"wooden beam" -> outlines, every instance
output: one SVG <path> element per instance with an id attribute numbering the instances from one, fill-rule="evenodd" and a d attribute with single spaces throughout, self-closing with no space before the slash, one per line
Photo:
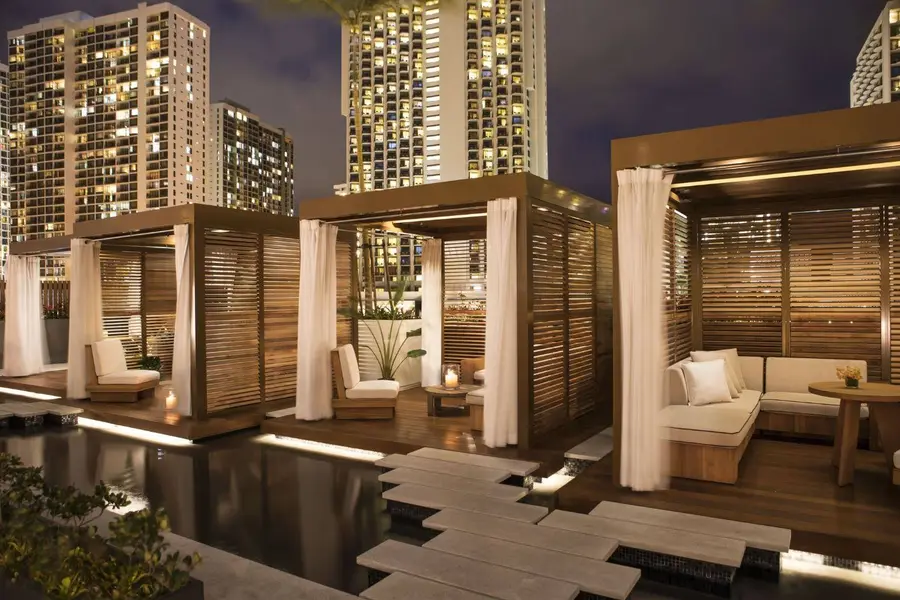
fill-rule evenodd
<path id="1" fill-rule="evenodd" d="M 33 239 L 21 242 L 14 242 L 9 244 L 9 253 L 12 255 L 29 255 L 58 254 L 69 253 L 71 249 L 71 241 L 74 237 L 68 234 L 63 236 L 57 236 Z"/>
<path id="2" fill-rule="evenodd" d="M 518 448 L 528 449 L 531 443 L 534 429 L 533 348 L 533 297 L 532 280 L 533 268 L 531 252 L 532 248 L 532 229 L 531 200 L 527 197 L 517 197 L 517 204 L 517 326 L 518 426 Z"/>
<path id="3" fill-rule="evenodd" d="M 185 204 L 163 208 L 120 215 L 114 218 L 78 222 L 74 224 L 72 238 L 98 239 L 134 233 L 171 230 L 176 224 L 190 224 L 194 222 L 195 208 L 201 205 L 191 204 Z"/>
<path id="4" fill-rule="evenodd" d="M 891 325 L 891 251 L 889 210 L 888 206 L 882 206 L 881 215 L 880 250 L 881 276 L 881 319 L 882 381 L 891 382 L 891 362 L 892 358 L 891 345 L 892 330 Z"/>
<path id="5" fill-rule="evenodd" d="M 190 227 L 190 260 L 193 271 L 194 289 L 194 331 L 192 349 L 192 415 L 194 419 L 201 420 L 206 419 L 207 415 L 206 332 L 206 318 L 205 303 L 206 285 L 205 262 L 205 231 L 194 223 Z"/>

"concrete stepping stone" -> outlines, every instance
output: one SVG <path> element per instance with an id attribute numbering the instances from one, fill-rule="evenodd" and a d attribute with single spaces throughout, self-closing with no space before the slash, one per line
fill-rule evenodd
<path id="1" fill-rule="evenodd" d="M 605 561 L 611 556 L 618 546 L 618 541 L 582 533 L 548 527 L 540 527 L 507 519 L 453 509 L 445 509 L 422 522 L 424 528 L 440 531 L 454 530 L 546 549 L 591 559 Z"/>
<path id="2" fill-rule="evenodd" d="M 499 483 L 509 478 L 512 474 L 507 470 L 501 470 L 426 458 L 409 455 L 391 454 L 376 462 L 375 465 L 386 469 L 407 468 L 449 475 L 494 483 Z"/>
<path id="3" fill-rule="evenodd" d="M 22 403 L 8 403 L 3 405 L 4 409 L 12 413 L 11 424 L 16 427 L 32 428 L 43 425 L 44 418 L 47 414 L 47 409 Z"/>
<path id="4" fill-rule="evenodd" d="M 605 430 L 591 437 L 567 451 L 564 455 L 564 466 L 567 475 L 574 476 L 580 473 L 589 466 L 603 458 L 611 452 L 613 447 L 612 427 Z"/>
<path id="5" fill-rule="evenodd" d="M 575 584 L 583 592 L 617 600 L 626 600 L 640 577 L 640 570 L 632 568 L 558 552 L 458 531 L 449 530 L 426 543 L 424 547 L 484 562 Z"/>
<path id="6" fill-rule="evenodd" d="M 47 413 L 45 420 L 55 425 L 76 425 L 78 421 L 78 415 L 82 414 L 84 410 L 80 408 L 46 402 L 37 402 L 32 405 L 46 409 Z"/>
<path id="7" fill-rule="evenodd" d="M 383 485 L 387 484 L 386 490 L 395 485 L 409 483 L 429 487 L 453 490 L 473 494 L 481 495 L 500 500 L 515 502 L 527 495 L 527 490 L 521 487 L 493 483 L 419 470 L 404 468 L 399 468 L 380 474 L 379 479 Z"/>
<path id="8" fill-rule="evenodd" d="M 272 419 L 295 415 L 296 411 L 296 407 L 292 407 L 276 410 L 270 411 L 265 414 L 266 418 Z"/>
<path id="9" fill-rule="evenodd" d="M 484 496 L 444 489 L 433 488 L 409 484 L 403 484 L 384 492 L 382 496 L 388 503 L 388 510 L 393 515 L 420 521 L 445 508 L 453 508 L 464 511 L 485 514 L 505 519 L 533 524 L 545 517 L 548 511 L 547 507 L 499 500 Z"/>
<path id="10" fill-rule="evenodd" d="M 370 600 L 490 600 L 490 597 L 446 585 L 396 572 L 360 593 L 360 597 Z"/>
<path id="11" fill-rule="evenodd" d="M 574 600 L 579 591 L 576 585 L 433 550 L 389 540 L 357 557 L 358 564 L 371 570 L 375 576 L 398 572 L 502 600 Z"/>
<path id="12" fill-rule="evenodd" d="M 467 453 L 425 447 L 408 454 L 413 456 L 477 466 L 508 471 L 513 475 L 523 477 L 530 475 L 540 467 L 539 463 Z"/>

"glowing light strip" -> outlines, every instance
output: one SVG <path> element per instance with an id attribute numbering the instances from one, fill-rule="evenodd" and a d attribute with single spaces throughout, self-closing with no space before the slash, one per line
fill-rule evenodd
<path id="1" fill-rule="evenodd" d="M 481 212 L 477 213 L 473 213 L 453 215 L 417 218 L 401 219 L 393 219 L 390 221 L 396 224 L 401 223 L 412 223 L 447 220 L 452 220 L 486 216 L 487 212 Z"/>
<path id="2" fill-rule="evenodd" d="M 335 457 L 366 462 L 375 462 L 385 457 L 383 453 L 362 449 L 324 443 L 308 440 L 277 436 L 272 434 L 266 434 L 253 438 L 256 442 Z"/>
<path id="3" fill-rule="evenodd" d="M 118 486 L 109 486 L 110 490 L 116 493 L 121 493 L 125 494 L 129 501 L 129 504 L 123 507 L 117 509 L 112 507 L 107 508 L 108 511 L 119 515 L 124 515 L 133 512 L 143 510 L 150 507 L 150 503 L 146 499 Z"/>
<path id="4" fill-rule="evenodd" d="M 0 387 L 0 393 L 5 394 L 25 397 L 40 400 L 56 400 L 60 399 L 60 396 L 38 393 L 17 389 L 4 387 Z"/>
<path id="5" fill-rule="evenodd" d="M 139 429 L 125 426 L 118 425 L 86 418 L 79 418 L 78 425 L 84 427 L 104 431 L 109 433 L 133 438 L 151 443 L 170 446 L 192 446 L 193 442 L 188 439 Z"/>
<path id="6" fill-rule="evenodd" d="M 539 481 L 535 481 L 533 485 L 533 491 L 544 493 L 552 493 L 557 491 L 562 487 L 573 480 L 575 476 L 565 475 L 566 468 L 563 468 L 551 475 L 543 478 Z"/>
<path id="7" fill-rule="evenodd" d="M 676 183 L 672 185 L 672 189 L 702 187 L 706 186 L 759 181 L 812 176 L 818 175 L 877 170 L 900 167 L 900 160 L 888 162 L 815 169 L 782 173 L 776 173 L 741 176 L 711 180 Z"/>
<path id="8" fill-rule="evenodd" d="M 889 566 L 863 562 L 857 562 L 858 570 L 825 564 L 826 556 L 792 550 L 782 554 L 782 573 L 795 573 L 818 576 L 887 590 L 896 591 L 900 577 L 900 569 Z"/>

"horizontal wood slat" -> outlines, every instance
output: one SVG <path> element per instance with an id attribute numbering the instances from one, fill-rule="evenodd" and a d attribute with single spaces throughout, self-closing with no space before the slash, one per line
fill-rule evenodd
<path id="1" fill-rule="evenodd" d="M 265 393 L 267 401 L 294 397 L 296 393 L 300 263 L 300 252 L 299 239 L 265 235 L 263 240 L 264 304 Z"/>
<path id="2" fill-rule="evenodd" d="M 595 314 L 596 346 L 596 375 L 599 402 L 610 400 L 612 392 L 613 340 L 613 234 L 611 228 L 595 224 L 595 264 L 596 308 Z"/>
<path id="3" fill-rule="evenodd" d="M 484 357 L 486 318 L 486 239 L 476 240 L 449 240 L 444 242 L 443 249 L 444 277 L 444 314 L 442 342 L 443 348 L 443 362 L 458 362 L 464 358 Z"/>
<path id="4" fill-rule="evenodd" d="M 171 375 L 172 369 L 176 304 L 176 280 L 174 252 L 168 253 L 154 253 L 144 254 L 143 294 L 146 316 L 146 344 L 147 354 L 160 358 L 163 375 Z"/>
<path id="5" fill-rule="evenodd" d="M 689 225 L 688 218 L 669 204 L 666 213 L 664 227 L 663 262 L 663 323 L 666 339 L 666 358 L 668 365 L 687 357 L 691 351 L 692 339 L 691 335 L 692 313 L 690 279 L 690 248 Z"/>
<path id="6" fill-rule="evenodd" d="M 567 373 L 568 381 L 567 398 L 569 419 L 573 419 L 588 413 L 594 409 L 597 398 L 596 364 L 594 358 L 595 338 L 594 289 L 594 225 L 587 221 L 567 216 L 567 244 L 566 283 L 568 320 L 567 325 Z"/>
<path id="7" fill-rule="evenodd" d="M 900 383 L 900 206 L 889 206 L 887 210 L 887 224 L 889 228 L 889 249 L 888 260 L 890 295 L 890 319 L 889 323 L 890 331 L 890 366 L 888 375 L 892 383 Z"/>
<path id="8" fill-rule="evenodd" d="M 338 241 L 336 247 L 336 261 L 337 277 L 336 281 L 337 297 L 337 308 L 339 312 L 337 319 L 337 345 L 353 344 L 353 318 L 346 314 L 341 315 L 339 311 L 345 311 L 350 308 L 353 294 L 352 279 L 353 267 L 353 250 L 350 243 L 343 241 Z"/>
<path id="9" fill-rule="evenodd" d="M 100 256 L 103 327 L 106 337 L 120 339 L 125 351 L 128 368 L 137 368 L 143 355 L 143 331 L 141 315 L 142 281 L 142 255 L 137 252 L 113 252 L 103 251 Z"/>

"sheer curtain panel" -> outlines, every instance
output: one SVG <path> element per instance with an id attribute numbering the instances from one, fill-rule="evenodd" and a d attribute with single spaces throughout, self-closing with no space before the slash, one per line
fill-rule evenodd
<path id="1" fill-rule="evenodd" d="M 100 243 L 82 239 L 73 239 L 71 243 L 71 253 L 69 273 L 70 279 L 70 307 L 67 394 L 69 398 L 78 399 L 88 397 L 85 388 L 88 377 L 86 355 L 86 346 L 103 338 L 101 273 L 100 268 Z"/>
<path id="2" fill-rule="evenodd" d="M 518 397 L 517 328 L 517 198 L 507 198 L 489 201 L 487 207 L 487 304 L 485 358 L 486 379 L 484 403 L 484 441 L 488 447 L 501 447 L 517 444 L 517 401 Z"/>
<path id="3" fill-rule="evenodd" d="M 442 337 L 443 305 L 442 256 L 442 242 L 438 239 L 432 239 L 424 241 L 422 264 L 423 283 L 422 288 L 422 347 L 426 352 L 421 361 L 421 378 L 422 386 L 432 386 L 441 384 Z"/>
<path id="4" fill-rule="evenodd" d="M 176 398 L 176 410 L 181 415 L 188 416 L 192 415 L 192 373 L 191 368 L 194 339 L 194 277 L 191 259 L 190 244 L 191 229 L 187 223 L 174 226 L 175 244 L 176 300 L 175 335 L 173 345 L 172 380 L 172 390 Z"/>
<path id="5" fill-rule="evenodd" d="M 11 377 L 33 375 L 43 371 L 46 346 L 46 339 L 43 321 L 39 258 L 10 255 L 7 260 L 7 278 L 4 350 L 4 375 Z"/>
<path id="6" fill-rule="evenodd" d="M 317 420 L 332 418 L 332 381 L 330 353 L 337 346 L 336 317 L 337 310 L 336 259 L 337 227 L 317 221 L 300 220 L 300 289 L 298 323 L 297 379 L 296 392 L 296 418 L 302 420 Z"/>
<path id="7" fill-rule="evenodd" d="M 622 485 L 638 491 L 650 491 L 667 487 L 667 447 L 658 430 L 658 416 L 663 407 L 664 341 L 663 337 L 662 304 L 663 231 L 672 178 L 660 169 L 638 169 L 618 171 L 618 195 L 616 212 L 619 296 L 618 308 L 621 322 L 621 351 L 619 367 L 622 371 L 622 408 L 620 472 Z"/>

